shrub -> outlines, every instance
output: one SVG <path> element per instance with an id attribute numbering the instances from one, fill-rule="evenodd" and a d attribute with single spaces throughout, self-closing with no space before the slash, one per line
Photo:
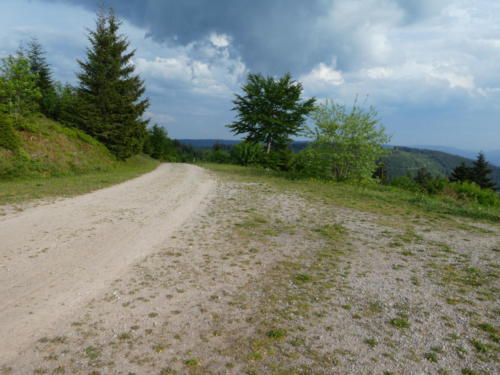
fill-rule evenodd
<path id="1" fill-rule="evenodd" d="M 458 199 L 468 201 L 473 201 L 485 206 L 496 206 L 500 207 L 500 199 L 494 191 L 487 189 L 483 189 L 478 185 L 472 182 L 456 182 L 449 185 L 452 190 L 456 194 Z"/>
<path id="2" fill-rule="evenodd" d="M 230 153 L 232 159 L 234 163 L 245 166 L 252 165 L 257 165 L 261 163 L 264 150 L 261 144 L 245 141 L 236 145 L 232 148 Z"/>
<path id="3" fill-rule="evenodd" d="M 20 146 L 20 140 L 14 130 L 12 117 L 0 113 L 0 146 L 6 149 L 14 152 L 18 150 Z"/>
<path id="4" fill-rule="evenodd" d="M 231 159 L 230 155 L 227 151 L 221 150 L 216 150 L 214 151 L 209 151 L 205 156 L 205 160 L 209 162 L 218 163 L 230 163 Z"/>
<path id="5" fill-rule="evenodd" d="M 263 161 L 262 159 L 262 164 L 264 167 L 279 171 L 289 171 L 292 166 L 293 156 L 293 152 L 287 148 L 282 148 L 284 149 L 273 150 L 268 153 L 264 154 Z"/>
<path id="6" fill-rule="evenodd" d="M 397 187 L 407 190 L 415 192 L 421 192 L 423 188 L 409 177 L 407 176 L 400 176 L 402 177 L 398 177 L 394 178 L 391 182 L 391 185 Z"/>
<path id="7" fill-rule="evenodd" d="M 328 172 L 323 159 L 320 154 L 316 152 L 316 150 L 310 147 L 307 147 L 295 155 L 292 161 L 292 167 L 291 171 L 294 177 L 313 178 L 329 178 Z"/>

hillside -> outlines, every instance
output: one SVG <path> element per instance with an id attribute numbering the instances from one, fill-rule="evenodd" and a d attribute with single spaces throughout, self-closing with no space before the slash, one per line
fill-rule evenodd
<path id="1" fill-rule="evenodd" d="M 416 145 L 414 146 L 409 146 L 412 148 L 430 150 L 434 150 L 443 152 L 454 155 L 461 156 L 466 158 L 473 159 L 478 155 L 478 151 L 469 150 L 465 150 L 457 148 L 444 146 L 434 145 L 430 146 L 430 145 L 426 146 L 422 145 Z M 482 150 L 487 160 L 492 164 L 500 167 L 500 150 Z"/>
<path id="2" fill-rule="evenodd" d="M 0 146 L 0 178 L 31 176 L 55 176 L 95 171 L 109 170 L 117 164 L 116 160 L 109 152 L 106 147 L 82 131 L 72 128 L 65 127 L 56 122 L 41 116 L 30 118 L 16 133 L 21 141 L 20 151 L 15 153 Z"/>
<path id="3" fill-rule="evenodd" d="M 415 174 L 418 169 L 425 168 L 434 176 L 443 177 L 449 176 L 454 168 L 458 165 L 463 162 L 468 165 L 472 164 L 473 160 L 463 157 L 439 151 L 431 150 L 410 148 L 408 147 L 395 146 L 392 150 L 390 154 L 383 159 L 387 167 L 389 178 L 393 178 L 409 174 Z M 491 165 L 492 171 L 492 177 L 496 184 L 500 186 L 500 167 Z"/>

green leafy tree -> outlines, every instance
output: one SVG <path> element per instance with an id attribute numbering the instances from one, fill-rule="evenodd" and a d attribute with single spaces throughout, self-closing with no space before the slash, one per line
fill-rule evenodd
<path id="1" fill-rule="evenodd" d="M 489 163 L 486 160 L 483 153 L 481 151 L 477 157 L 473 164 L 471 171 L 471 180 L 484 189 L 490 189 L 495 190 L 496 186 L 490 176 L 493 170 L 489 167 Z"/>
<path id="2" fill-rule="evenodd" d="M 328 100 L 323 104 L 318 106 L 312 116 L 315 122 L 315 128 L 308 131 L 313 140 L 309 147 L 315 155 L 314 160 L 321 160 L 323 176 L 340 181 L 366 179 L 371 178 L 377 167 L 376 161 L 387 152 L 382 148 L 390 139 L 383 126 L 379 125 L 377 113 L 373 107 L 366 110 L 359 106 L 356 100 L 350 111 L 344 106 Z"/>
<path id="3" fill-rule="evenodd" d="M 141 151 L 146 133 L 146 127 L 148 120 L 143 120 L 143 115 L 149 104 L 148 99 L 141 99 L 145 91 L 144 83 L 139 76 L 134 75 L 134 65 L 130 62 L 136 51 L 128 51 L 129 43 L 125 36 L 119 34 L 120 22 L 115 15 L 112 9 L 108 11 L 101 9 L 97 16 L 96 29 L 90 32 L 89 39 L 91 46 L 87 51 L 87 57 L 85 61 L 78 61 L 82 71 L 78 74 L 79 82 L 78 94 L 79 98 L 79 127 L 106 145 L 111 152 L 121 159 L 125 159 Z"/>
<path id="4" fill-rule="evenodd" d="M 21 55 L 15 56 L 11 56 L 3 58 L 0 67 L 0 112 L 6 113 L 12 116 L 15 122 L 19 123 L 22 118 L 33 113 L 38 110 L 38 101 L 41 95 L 36 83 L 37 76 L 31 72 L 30 67 L 29 60 Z"/>
<path id="5" fill-rule="evenodd" d="M 156 159 L 164 161 L 175 161 L 177 152 L 175 147 L 164 128 L 156 124 L 153 127 L 147 130 L 147 136 L 146 140 L 144 144 L 144 153 L 145 153 Z"/>
<path id="6" fill-rule="evenodd" d="M 301 84 L 294 81 L 289 73 L 280 78 L 266 77 L 260 74 L 249 74 L 246 84 L 242 86 L 243 95 L 236 94 L 233 110 L 238 112 L 236 121 L 228 126 L 234 134 L 246 134 L 246 140 L 250 142 L 259 142 L 265 144 L 266 153 L 270 153 L 272 149 L 284 149 L 290 142 L 290 137 L 299 134 L 303 129 L 305 118 L 314 108 L 315 98 L 303 101 L 301 97 L 303 89 Z"/>
<path id="7" fill-rule="evenodd" d="M 55 114 L 57 106 L 57 97 L 50 68 L 46 60 L 45 53 L 41 44 L 36 39 L 32 39 L 29 43 L 25 54 L 29 61 L 31 73 L 36 76 L 36 84 L 41 94 L 39 101 L 39 108 L 42 113 L 51 118 L 55 118 Z"/>

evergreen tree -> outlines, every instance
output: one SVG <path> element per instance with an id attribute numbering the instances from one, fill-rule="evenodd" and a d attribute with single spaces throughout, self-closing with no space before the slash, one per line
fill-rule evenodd
<path id="1" fill-rule="evenodd" d="M 42 113 L 51 118 L 55 118 L 55 114 L 57 105 L 57 97 L 50 69 L 45 57 L 45 53 L 40 43 L 36 39 L 32 39 L 28 44 L 28 48 L 26 52 L 26 56 L 29 60 L 31 73 L 36 76 L 36 84 L 41 94 L 39 101 L 39 108 Z"/>
<path id="2" fill-rule="evenodd" d="M 79 100 L 78 116 L 79 127 L 106 145 L 111 152 L 121 159 L 125 159 L 141 151 L 146 133 L 145 129 L 148 121 L 141 118 L 149 105 L 148 99 L 141 99 L 145 90 L 143 82 L 138 75 L 133 75 L 134 67 L 130 60 L 134 56 L 135 51 L 128 52 L 129 43 L 125 36 L 118 34 L 121 23 L 115 15 L 112 9 L 108 11 L 101 9 L 97 16 L 96 29 L 91 31 L 88 38 L 91 46 L 87 51 L 87 61 L 78 61 L 83 71 L 78 74 L 79 82 L 78 94 Z"/>
<path id="3" fill-rule="evenodd" d="M 463 162 L 455 168 L 453 170 L 449 178 L 450 182 L 458 182 L 471 181 L 472 179 L 472 168 L 469 167 Z"/>
<path id="4" fill-rule="evenodd" d="M 490 189 L 495 190 L 495 184 L 489 175 L 492 173 L 492 169 L 489 167 L 489 163 L 485 159 L 484 155 L 481 151 L 477 157 L 473 164 L 471 172 L 472 181 L 479 185 L 482 189 Z"/>
<path id="5" fill-rule="evenodd" d="M 234 134 L 247 134 L 246 140 L 252 142 L 261 142 L 265 144 L 267 154 L 273 148 L 284 149 L 290 141 L 290 136 L 299 134 L 303 129 L 305 118 L 314 108 L 315 99 L 310 99 L 306 101 L 301 101 L 302 87 L 300 83 L 293 81 L 291 75 L 288 73 L 276 80 L 272 77 L 265 77 L 260 74 L 248 74 L 247 82 L 242 88 L 244 95 L 237 95 L 233 102 L 235 106 L 233 110 L 238 111 L 238 121 L 228 126 Z"/>

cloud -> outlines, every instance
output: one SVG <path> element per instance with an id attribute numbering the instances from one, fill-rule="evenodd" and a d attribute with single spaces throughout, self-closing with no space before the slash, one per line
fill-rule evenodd
<path id="1" fill-rule="evenodd" d="M 371 104 L 376 106 L 390 131 L 401 136 L 400 142 L 430 135 L 445 139 L 450 130 L 448 123 L 453 124 L 453 134 L 471 147 L 496 147 L 494 138 L 482 136 L 497 130 L 496 119 L 500 117 L 500 38 L 500 2 L 488 0 L 183 0 L 107 0 L 125 21 L 122 30 L 130 39 L 131 45 L 138 48 L 135 62 L 137 69 L 145 79 L 154 113 L 165 113 L 177 120 L 168 124 L 174 136 L 191 133 L 197 136 L 230 137 L 223 125 L 231 121 L 231 93 L 238 90 L 249 71 L 276 76 L 288 71 L 303 83 L 307 96 L 328 97 L 349 104 L 356 95 L 369 95 Z M 5 0 L 0 7 L 0 53 L 11 50 L 21 36 L 33 32 L 40 36 L 42 43 L 48 47 L 51 62 L 59 78 L 74 77 L 75 57 L 82 57 L 86 45 L 85 26 L 91 27 L 99 0 Z M 479 118 L 485 126 L 470 136 L 470 124 L 476 123 Z"/>

